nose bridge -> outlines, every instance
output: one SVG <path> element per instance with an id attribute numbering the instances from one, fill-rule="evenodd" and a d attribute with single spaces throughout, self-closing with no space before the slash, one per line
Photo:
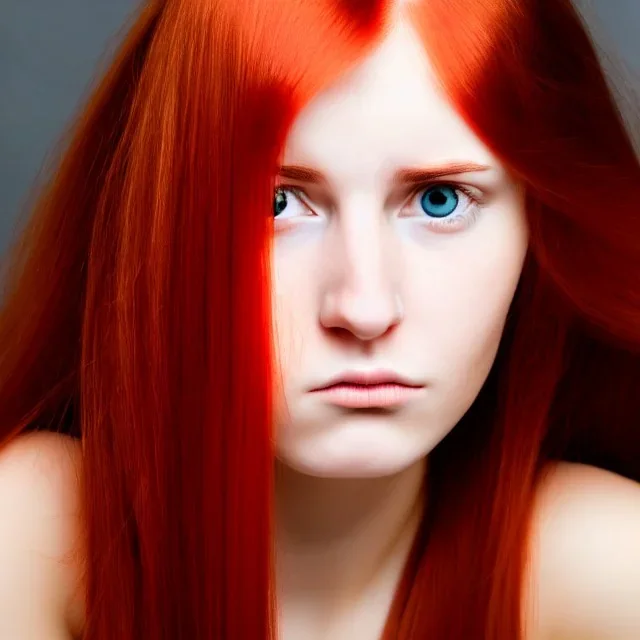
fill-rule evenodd
<path id="1" fill-rule="evenodd" d="M 340 265 L 340 287 L 345 295 L 363 298 L 381 298 L 389 286 L 390 275 L 389 270 L 389 239 L 385 221 L 376 216 L 370 211 L 368 216 L 366 211 L 359 210 L 350 215 L 346 215 L 341 218 L 339 225 L 339 236 L 342 253 Z"/>
<path id="2" fill-rule="evenodd" d="M 394 266 L 393 253 L 394 237 L 386 219 L 376 213 L 372 203 L 354 203 L 334 220 L 333 230 L 329 235 L 325 266 L 328 277 L 322 304 L 321 319 L 325 327 L 343 327 L 361 339 L 372 339 L 383 334 L 399 320 L 398 284 Z"/>

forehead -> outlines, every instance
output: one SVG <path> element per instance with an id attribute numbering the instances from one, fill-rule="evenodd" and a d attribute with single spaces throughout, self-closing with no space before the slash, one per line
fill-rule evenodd
<path id="1" fill-rule="evenodd" d="M 297 117 L 286 141 L 283 163 L 307 165 L 318 169 L 335 182 L 382 178 L 398 167 L 454 161 L 470 161 L 485 164 L 496 164 L 489 151 L 473 133 L 444 96 L 431 68 L 423 46 L 413 29 L 404 21 L 398 21 L 378 48 L 337 83 L 318 95 Z"/>

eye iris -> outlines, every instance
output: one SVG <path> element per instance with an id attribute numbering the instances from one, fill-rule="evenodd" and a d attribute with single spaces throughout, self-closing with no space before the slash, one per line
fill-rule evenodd
<path id="1" fill-rule="evenodd" d="M 459 200 L 455 189 L 447 186 L 436 186 L 427 189 L 421 199 L 421 205 L 427 215 L 438 218 L 448 217 L 457 208 Z"/>
<path id="2" fill-rule="evenodd" d="M 274 217 L 275 217 L 282 213 L 286 207 L 288 203 L 286 194 L 284 190 L 278 189 L 275 194 L 273 208 L 274 206 Z"/>

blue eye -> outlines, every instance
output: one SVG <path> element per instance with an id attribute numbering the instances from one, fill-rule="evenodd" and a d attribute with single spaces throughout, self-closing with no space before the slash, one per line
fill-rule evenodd
<path id="1" fill-rule="evenodd" d="M 420 200 L 420 204 L 426 214 L 431 217 L 436 218 L 444 218 L 452 214 L 458 206 L 459 202 L 459 198 L 456 190 L 452 187 L 444 185 L 437 185 L 427 189 L 424 193 Z"/>

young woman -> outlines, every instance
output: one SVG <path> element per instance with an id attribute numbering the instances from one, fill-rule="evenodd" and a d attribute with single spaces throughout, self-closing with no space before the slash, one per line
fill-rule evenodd
<path id="1" fill-rule="evenodd" d="M 639 638 L 640 594 L 640 251 L 640 166 L 579 19 L 567 0 L 377 0 L 166 0 L 147 4 L 81 119 L 53 180 L 40 199 L 10 272 L 0 324 L 0 638 L 287 640 Z"/>

